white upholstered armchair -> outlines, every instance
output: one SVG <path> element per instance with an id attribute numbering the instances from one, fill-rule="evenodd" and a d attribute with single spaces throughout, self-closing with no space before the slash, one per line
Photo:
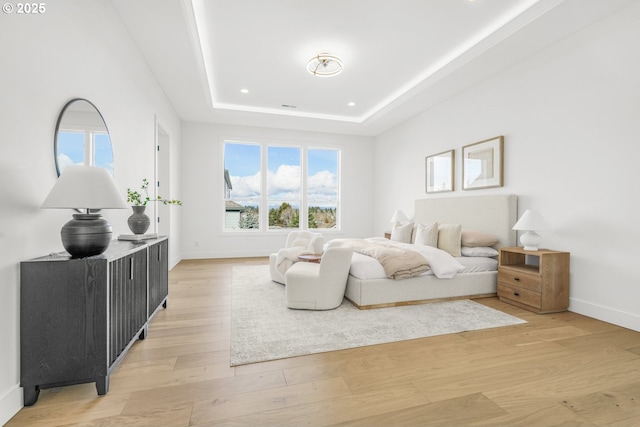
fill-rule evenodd
<path id="1" fill-rule="evenodd" d="M 287 270 L 285 277 L 286 287 L 285 291 L 287 307 L 297 309 L 323 310 L 334 309 L 341 305 L 344 297 L 353 251 L 352 247 L 336 246 L 331 246 L 324 252 L 320 264 L 301 262 L 297 263 Z"/>
<path id="2" fill-rule="evenodd" d="M 322 234 L 308 231 L 301 230 L 299 231 L 293 231 L 288 234 L 285 246 L 276 253 L 272 253 L 269 257 L 270 271 L 271 280 L 285 285 L 285 273 L 292 265 L 298 261 L 298 256 L 305 254 L 322 254 L 325 239 Z"/>

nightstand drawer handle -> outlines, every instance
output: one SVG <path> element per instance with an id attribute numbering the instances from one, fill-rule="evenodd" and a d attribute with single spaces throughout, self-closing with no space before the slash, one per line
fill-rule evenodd
<path id="1" fill-rule="evenodd" d="M 515 297 L 516 296 L 520 296 L 521 295 L 517 292 L 514 292 Z"/>
<path id="2" fill-rule="evenodd" d="M 520 278 L 518 277 L 514 277 L 515 282 L 516 281 L 520 281 Z"/>

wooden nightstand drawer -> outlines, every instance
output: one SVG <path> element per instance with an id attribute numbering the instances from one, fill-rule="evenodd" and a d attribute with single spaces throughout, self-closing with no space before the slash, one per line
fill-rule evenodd
<path id="1" fill-rule="evenodd" d="M 502 299 L 506 299 L 520 303 L 537 309 L 541 309 L 541 295 L 540 293 L 521 288 L 510 286 L 503 283 L 498 283 L 498 296 Z"/>
<path id="2" fill-rule="evenodd" d="M 498 281 L 508 285 L 537 292 L 541 292 L 541 283 L 540 276 L 503 267 L 499 269 L 498 276 Z"/>

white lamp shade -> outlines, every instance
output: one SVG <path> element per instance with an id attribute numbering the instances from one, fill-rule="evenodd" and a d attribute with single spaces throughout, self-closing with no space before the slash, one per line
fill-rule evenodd
<path id="1" fill-rule="evenodd" d="M 43 203 L 42 208 L 98 209 L 127 209 L 128 206 L 116 186 L 110 174 L 104 168 L 92 166 L 83 166 L 73 165 L 65 168 Z"/>
<path id="2" fill-rule="evenodd" d="M 521 230 L 526 232 L 520 236 L 520 242 L 522 243 L 525 250 L 537 251 L 541 242 L 541 237 L 534 231 L 539 230 L 547 230 L 551 228 L 546 221 L 537 211 L 528 208 L 513 227 L 514 230 Z"/>
<path id="3" fill-rule="evenodd" d="M 390 221 L 390 222 L 394 223 L 401 222 L 405 222 L 409 220 L 402 210 L 396 210 L 393 215 Z"/>
<path id="4" fill-rule="evenodd" d="M 550 227 L 546 220 L 536 211 L 528 208 L 513 227 L 514 230 L 536 231 L 537 230 L 549 230 Z"/>

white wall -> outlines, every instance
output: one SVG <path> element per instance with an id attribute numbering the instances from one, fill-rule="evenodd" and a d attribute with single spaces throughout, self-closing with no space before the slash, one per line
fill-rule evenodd
<path id="1" fill-rule="evenodd" d="M 110 2 L 103 0 L 58 0 L 46 3 L 47 11 L 40 16 L 8 14 L 0 15 L 0 142 L 2 149 L 0 160 L 0 344 L 0 424 L 6 422 L 22 405 L 22 394 L 19 384 L 19 263 L 23 260 L 63 250 L 59 237 L 60 228 L 70 217 L 73 211 L 41 210 L 40 206 L 56 179 L 53 151 L 53 135 L 58 114 L 65 103 L 72 98 L 81 97 L 89 99 L 101 110 L 110 131 L 114 147 L 115 179 L 125 198 L 127 186 L 137 186 L 143 177 L 154 178 L 154 116 L 172 134 L 172 176 L 179 177 L 180 122 L 134 46 Z M 115 235 L 129 232 L 125 221 L 130 211 L 105 211 L 105 217 L 111 222 Z M 174 214 L 171 263 L 175 264 L 180 258 L 178 246 L 179 232 L 179 207 Z M 179 185 L 175 181 L 171 197 L 179 198 Z"/>
<path id="2" fill-rule="evenodd" d="M 309 146 L 328 145 L 341 149 L 341 172 L 342 228 L 340 233 L 325 232 L 326 239 L 348 236 L 368 236 L 373 228 L 373 138 L 240 126 L 188 123 L 182 123 L 182 185 L 183 193 L 182 220 L 182 254 L 184 258 L 211 258 L 264 256 L 282 247 L 286 238 L 286 232 L 222 234 L 224 214 L 224 186 L 222 154 L 222 145 L 225 138 L 243 141 L 257 142 L 291 143 Z"/>
<path id="3" fill-rule="evenodd" d="M 507 193 L 519 195 L 519 214 L 528 208 L 536 208 L 552 224 L 553 230 L 540 233 L 545 247 L 571 252 L 571 310 L 640 331 L 640 289 L 637 268 L 637 243 L 640 237 L 637 225 L 637 186 L 640 179 L 640 143 L 640 14 L 637 3 L 603 19 L 462 93 L 377 137 L 375 163 L 376 177 L 375 230 L 378 234 L 388 227 L 387 212 L 390 206 L 401 208 L 408 214 L 413 213 L 413 199 L 428 197 L 458 197 L 484 194 Z M 461 191 L 461 146 L 498 135 L 505 135 L 505 185 L 502 189 Z M 424 191 L 424 157 L 450 149 L 456 149 L 456 192 L 443 195 L 426 195 Z"/>

